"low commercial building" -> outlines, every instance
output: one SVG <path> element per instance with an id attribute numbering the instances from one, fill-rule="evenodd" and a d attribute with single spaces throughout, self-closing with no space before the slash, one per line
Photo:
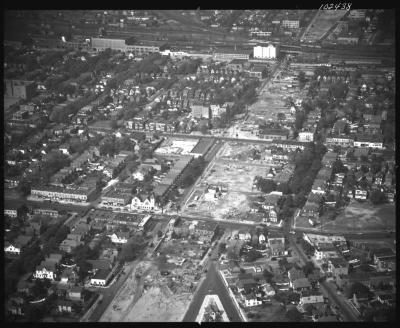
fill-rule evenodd
<path id="1" fill-rule="evenodd" d="M 359 147 L 372 148 L 383 149 L 383 138 L 381 134 L 374 135 L 358 134 L 357 133 L 355 141 L 354 142 L 354 147 Z"/>
<path id="2" fill-rule="evenodd" d="M 272 140 L 287 140 L 289 134 L 288 130 L 282 129 L 260 129 L 259 133 L 259 137 L 263 139 Z"/>
<path id="3" fill-rule="evenodd" d="M 38 198 L 48 200 L 59 202 L 87 202 L 93 200 L 96 193 L 96 189 L 87 187 L 76 187 L 70 189 L 56 186 L 52 186 L 42 186 L 32 187 L 31 191 L 31 195 Z"/>
<path id="4" fill-rule="evenodd" d="M 117 190 L 113 189 L 115 190 L 110 190 L 105 194 L 101 197 L 101 200 L 102 204 L 110 206 L 116 206 L 114 207 L 121 206 L 126 206 L 130 201 L 132 197 L 130 193 L 128 193 Z"/>

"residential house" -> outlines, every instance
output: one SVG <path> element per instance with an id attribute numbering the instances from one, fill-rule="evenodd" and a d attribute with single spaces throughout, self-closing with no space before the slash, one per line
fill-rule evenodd
<path id="1" fill-rule="evenodd" d="M 311 288 L 311 284 L 309 280 L 307 278 L 303 277 L 304 278 L 299 278 L 292 281 L 290 281 L 290 287 L 292 287 L 294 291 L 300 292 L 306 290 L 310 290 Z"/>
<path id="2" fill-rule="evenodd" d="M 330 243 L 322 244 L 322 243 L 318 245 L 319 246 L 315 249 L 315 253 L 314 254 L 317 260 L 321 260 L 332 257 L 338 257 L 338 255 L 335 247 Z"/>
<path id="3" fill-rule="evenodd" d="M 112 271 L 111 270 L 107 270 L 101 269 L 96 272 L 96 274 L 91 278 L 90 282 L 92 286 L 106 286 L 106 285 L 111 277 L 112 273 Z"/>
<path id="4" fill-rule="evenodd" d="M 250 293 L 246 295 L 244 295 L 244 303 L 245 307 L 250 307 L 257 306 L 262 304 L 262 301 L 257 298 L 254 293 Z"/>
<path id="5" fill-rule="evenodd" d="M 303 291 L 301 293 L 299 305 L 309 304 L 322 303 L 324 302 L 324 298 L 322 294 L 320 292 L 316 291 Z"/>
<path id="6" fill-rule="evenodd" d="M 59 247 L 60 250 L 63 251 L 68 252 L 66 253 L 71 253 L 73 249 L 74 249 L 82 244 L 82 242 L 75 239 L 68 239 L 68 238 L 61 242 L 61 243 Z"/>
<path id="7" fill-rule="evenodd" d="M 132 198 L 131 208 L 132 210 L 136 210 L 153 211 L 157 209 L 155 202 L 155 198 L 153 194 L 149 195 L 143 194 L 138 194 Z"/>
<path id="8" fill-rule="evenodd" d="M 273 279 L 274 283 L 275 281 L 276 288 L 280 291 L 288 291 L 290 286 L 290 282 L 289 278 L 285 275 L 281 274 L 282 275 L 275 275 Z"/>
<path id="9" fill-rule="evenodd" d="M 297 269 L 294 267 L 292 267 L 288 272 L 288 279 L 289 277 L 291 284 L 291 288 L 292 286 L 293 281 L 297 279 L 304 278 L 305 276 L 302 270 L 298 269 Z"/>
<path id="10" fill-rule="evenodd" d="M 71 313 L 72 311 L 72 302 L 68 300 L 57 300 L 56 304 L 57 306 L 58 312 L 63 313 Z"/>
<path id="11" fill-rule="evenodd" d="M 329 258 L 328 261 L 328 272 L 331 272 L 333 277 L 335 277 L 336 280 L 338 276 L 344 275 L 348 275 L 348 272 L 349 264 L 345 259 L 338 257 L 336 258 Z"/>
<path id="12" fill-rule="evenodd" d="M 119 244 L 123 244 L 127 243 L 128 240 L 130 236 L 129 232 L 114 232 L 113 234 L 109 235 L 110 238 L 112 243 Z"/>
<path id="13" fill-rule="evenodd" d="M 54 280 L 55 277 L 56 265 L 54 262 L 50 262 L 45 260 L 40 263 L 40 265 L 36 267 L 36 270 L 34 274 L 33 273 L 34 278 L 39 279 L 47 279 Z"/>
<path id="14" fill-rule="evenodd" d="M 312 187 L 311 192 L 313 193 L 324 194 L 327 186 L 326 183 L 326 181 L 321 179 L 315 179 L 313 184 Z"/>
<path id="15" fill-rule="evenodd" d="M 68 290 L 67 295 L 68 299 L 72 301 L 81 301 L 82 299 L 82 287 L 78 286 L 73 286 Z"/>
<path id="16" fill-rule="evenodd" d="M 396 255 L 393 251 L 392 249 L 388 248 L 384 248 L 378 249 L 374 251 L 374 263 L 376 266 L 378 271 L 382 272 L 383 271 L 395 271 L 396 269 Z"/>
<path id="17" fill-rule="evenodd" d="M 66 267 L 62 272 L 60 278 L 60 283 L 62 284 L 66 284 L 75 283 L 76 281 L 77 275 L 74 269 L 75 268 Z"/>

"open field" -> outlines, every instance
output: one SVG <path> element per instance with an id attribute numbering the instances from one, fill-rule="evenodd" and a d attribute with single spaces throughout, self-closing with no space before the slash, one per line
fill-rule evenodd
<path id="1" fill-rule="evenodd" d="M 310 41 L 314 42 L 319 40 L 325 33 L 329 31 L 330 28 L 346 14 L 347 10 L 320 10 L 317 17 L 314 21 L 313 24 L 303 38 L 306 41 Z"/>
<path id="2" fill-rule="evenodd" d="M 342 230 L 355 231 L 360 232 L 372 230 L 381 230 L 394 229 L 396 220 L 395 205 L 393 204 L 387 204 L 379 206 L 373 206 L 367 203 L 359 203 L 354 201 L 347 206 L 343 213 L 338 216 L 334 221 L 328 222 L 323 225 L 324 230 L 331 230 L 329 231 Z"/>
<path id="3" fill-rule="evenodd" d="M 264 306 L 266 307 L 260 306 L 259 306 L 251 310 L 250 312 L 254 314 L 254 317 L 249 319 L 250 322 L 287 322 L 291 321 L 286 317 L 286 311 L 280 303 L 276 301 L 272 300 L 271 304 Z"/>
<path id="4" fill-rule="evenodd" d="M 362 203 L 353 200 L 344 210 L 344 211 L 337 216 L 335 220 L 329 221 L 322 219 L 323 225 L 322 227 L 325 232 L 333 232 L 331 233 L 339 232 L 341 233 L 346 232 L 351 233 L 355 232 L 359 233 L 360 232 L 383 231 L 395 229 L 395 223 L 396 217 L 395 208 L 395 204 L 386 204 L 379 206 L 374 206 L 366 202 Z M 308 219 L 304 217 L 298 216 L 295 224 L 296 228 L 312 228 L 308 221 Z M 318 225 L 315 229 L 319 230 L 322 226 Z"/>

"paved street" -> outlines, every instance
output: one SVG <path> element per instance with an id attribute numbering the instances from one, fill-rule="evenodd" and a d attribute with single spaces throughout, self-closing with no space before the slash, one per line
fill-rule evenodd
<path id="1" fill-rule="evenodd" d="M 208 270 L 207 275 L 205 279 L 197 291 L 184 317 L 183 322 L 194 322 L 197 316 L 204 298 L 208 294 L 217 294 L 219 297 L 227 314 L 230 321 L 238 322 L 242 321 L 240 316 L 226 288 L 222 279 L 217 271 L 216 264 L 212 262 Z"/>
<path id="2" fill-rule="evenodd" d="M 350 322 L 356 322 L 360 321 L 356 314 L 353 311 L 344 301 L 344 300 L 337 295 L 333 287 L 326 281 L 320 283 L 321 290 L 323 294 L 329 298 L 331 302 L 337 305 L 340 309 L 345 321 Z M 292 236 L 289 236 L 289 241 L 293 249 L 295 249 L 300 258 L 304 264 L 309 261 L 307 257 L 302 248 L 298 246 Z"/>
<path id="3" fill-rule="evenodd" d="M 97 291 L 103 294 L 103 299 L 96 307 L 91 315 L 88 320 L 90 322 L 98 322 L 100 318 L 114 298 L 115 296 L 129 276 L 135 265 L 139 261 L 134 261 L 124 268 L 125 274 L 124 274 L 108 288 L 98 288 Z"/>

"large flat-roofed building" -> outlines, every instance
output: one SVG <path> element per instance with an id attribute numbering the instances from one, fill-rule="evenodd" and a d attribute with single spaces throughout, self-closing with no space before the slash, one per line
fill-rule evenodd
<path id="1" fill-rule="evenodd" d="M 264 129 L 260 129 L 259 133 L 259 137 L 263 139 L 274 140 L 278 139 L 279 140 L 287 140 L 289 134 L 288 130 L 282 129 L 270 129 L 266 128 Z"/>
<path id="2" fill-rule="evenodd" d="M 4 95 L 6 96 L 28 100 L 32 98 L 35 94 L 36 88 L 35 82 L 33 81 L 15 80 L 10 80 L 6 79 L 5 81 L 4 79 Z"/>
<path id="3" fill-rule="evenodd" d="M 166 46 L 162 44 L 157 45 L 155 44 L 149 44 L 139 43 L 130 45 L 126 44 L 125 39 L 117 38 L 91 38 L 91 48 L 100 51 L 104 50 L 109 48 L 113 50 L 117 50 L 123 52 L 129 52 L 140 55 L 145 54 L 154 53 L 162 51 Z"/>
<path id="4" fill-rule="evenodd" d="M 226 61 L 230 61 L 234 59 L 243 59 L 248 60 L 250 57 L 250 52 L 246 51 L 228 50 L 217 50 L 214 54 L 214 58 L 215 60 Z"/>
<path id="5" fill-rule="evenodd" d="M 117 206 L 123 206 L 127 205 L 130 201 L 132 197 L 130 193 L 125 192 L 117 190 L 110 190 L 100 198 L 102 199 L 101 200 L 104 205 Z"/>

